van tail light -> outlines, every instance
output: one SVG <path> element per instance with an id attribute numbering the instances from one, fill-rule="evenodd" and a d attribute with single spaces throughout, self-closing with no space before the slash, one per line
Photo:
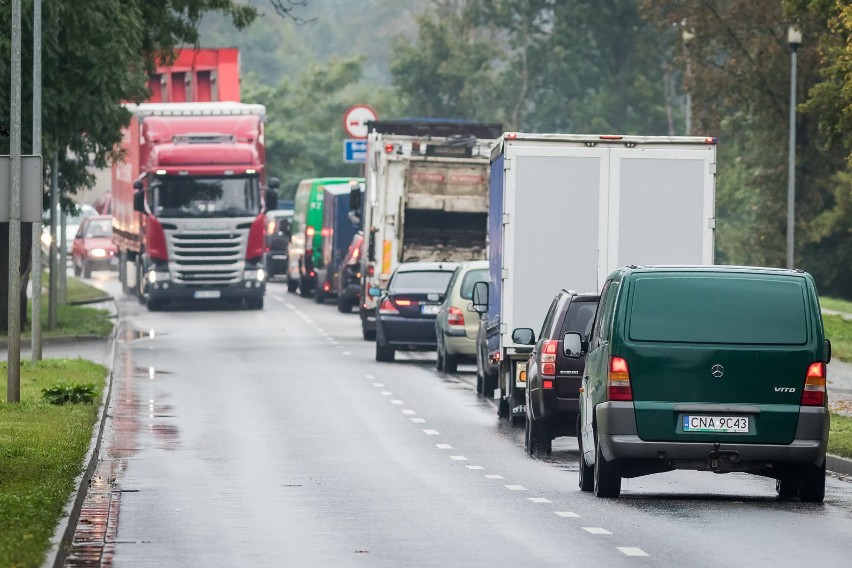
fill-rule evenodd
<path id="1" fill-rule="evenodd" d="M 541 353 L 541 371 L 542 375 L 549 375 L 551 376 L 556 374 L 556 356 L 558 344 L 558 340 L 544 340 Z"/>
<path id="2" fill-rule="evenodd" d="M 164 229 L 159 221 L 155 216 L 147 215 L 146 236 L 147 255 L 152 259 L 168 261 L 168 251 Z"/>
<path id="3" fill-rule="evenodd" d="M 610 357 L 610 366 L 608 376 L 608 399 L 615 401 L 632 401 L 633 399 L 628 366 L 627 362 L 624 358 L 618 357 Z"/>
<path id="4" fill-rule="evenodd" d="M 389 299 L 385 299 L 382 303 L 379 308 L 379 313 L 385 315 L 397 315 L 400 313 L 397 309 Z"/>
<path id="5" fill-rule="evenodd" d="M 815 362 L 810 364 L 807 370 L 804 388 L 801 401 L 801 405 L 806 406 L 822 406 L 825 404 L 826 388 L 826 364 L 823 362 Z"/>
<path id="6" fill-rule="evenodd" d="M 265 243 L 265 236 L 264 232 L 265 222 L 265 215 L 260 213 L 252 223 L 249 231 L 247 248 L 246 253 L 246 260 L 259 260 L 263 255 Z"/>
<path id="7" fill-rule="evenodd" d="M 465 324 L 464 315 L 461 309 L 455 306 L 450 306 L 448 309 L 448 315 L 447 324 L 451 326 L 464 326 Z"/>

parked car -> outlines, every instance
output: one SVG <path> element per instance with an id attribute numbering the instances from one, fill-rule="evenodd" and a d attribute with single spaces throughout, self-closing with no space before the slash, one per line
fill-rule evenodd
<path id="1" fill-rule="evenodd" d="M 564 340 L 567 333 L 578 333 L 586 339 L 591 329 L 599 297 L 597 294 L 579 294 L 573 291 L 562 290 L 554 298 L 546 315 L 537 341 L 532 329 L 522 328 L 513 331 L 513 342 L 535 346 L 526 366 L 526 425 L 525 448 L 529 455 L 539 458 L 551 453 L 553 439 L 562 436 L 576 436 L 580 388 L 584 365 L 584 353 Z"/>
<path id="2" fill-rule="evenodd" d="M 118 252 L 115 244 L 112 240 L 112 215 L 97 215 L 83 218 L 75 237 L 72 242 L 71 257 L 75 275 L 89 278 L 93 270 L 116 270 L 118 266 Z"/>
<path id="3" fill-rule="evenodd" d="M 465 262 L 459 265 L 451 278 L 443 304 L 435 321 L 437 342 L 437 367 L 440 372 L 455 373 L 459 362 L 463 360 L 475 363 L 476 355 L 476 337 L 479 325 L 479 314 L 471 309 L 474 284 L 479 281 L 487 281 L 489 277 L 489 264 L 487 260 Z"/>
<path id="4" fill-rule="evenodd" d="M 280 275 L 286 275 L 288 267 L 288 247 L 290 236 L 293 210 L 280 209 L 266 211 L 267 224 L 265 234 L 265 248 L 264 257 L 268 278 Z"/>
<path id="5" fill-rule="evenodd" d="M 393 362 L 396 350 L 419 351 L 435 350 L 437 346 L 435 327 L 435 319 L 439 311 L 450 280 L 458 263 L 411 262 L 399 265 L 390 278 L 387 290 L 383 291 L 375 287 L 368 290 L 371 295 L 378 298 L 376 319 L 377 325 L 375 360 L 382 362 Z"/>
<path id="6" fill-rule="evenodd" d="M 361 299 L 361 288 L 362 266 L 364 235 L 359 231 L 352 239 L 347 251 L 346 255 L 341 263 L 338 271 L 339 275 L 337 282 L 337 308 L 342 313 L 351 313 L 353 307 L 360 305 Z"/>
<path id="7" fill-rule="evenodd" d="M 811 502 L 823 502 L 825 487 L 825 461 L 829 427 L 826 390 L 826 368 L 832 348 L 825 338 L 814 279 L 802 270 L 712 266 L 708 267 L 630 267 L 617 270 L 606 279 L 589 343 L 582 346 L 580 333 L 568 333 L 564 339 L 578 348 L 588 347 L 580 403 L 580 487 L 601 497 L 618 497 L 622 478 L 680 469 L 711 471 L 715 473 L 743 472 L 774 478 L 779 496 Z"/>

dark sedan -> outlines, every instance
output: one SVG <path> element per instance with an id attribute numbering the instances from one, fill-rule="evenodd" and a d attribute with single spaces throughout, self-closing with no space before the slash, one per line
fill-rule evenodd
<path id="1" fill-rule="evenodd" d="M 382 362 L 393 361 L 397 350 L 415 351 L 420 350 L 425 351 L 437 349 L 437 338 L 435 328 L 435 320 L 457 263 L 437 263 L 415 262 L 400 265 L 394 272 L 385 291 L 381 291 L 377 288 L 370 289 L 370 294 L 378 297 L 377 307 L 376 360 Z"/>
<path id="2" fill-rule="evenodd" d="M 575 436 L 579 406 L 579 389 L 581 385 L 585 357 L 579 345 L 564 342 L 566 333 L 579 333 L 583 338 L 589 334 L 595 315 L 599 296 L 595 294 L 582 294 L 561 290 L 553 300 L 544 321 L 540 336 L 536 342 L 532 329 L 515 329 L 516 343 L 536 344 L 527 365 L 526 424 L 525 448 L 531 456 L 538 457 L 551 453 L 552 440 L 558 436 Z"/>

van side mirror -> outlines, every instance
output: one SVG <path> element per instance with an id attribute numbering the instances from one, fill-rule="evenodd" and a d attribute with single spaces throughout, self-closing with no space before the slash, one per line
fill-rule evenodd
<path id="1" fill-rule="evenodd" d="M 144 193 L 142 189 L 140 188 L 134 191 L 133 198 L 133 210 L 136 212 L 145 213 Z M 142 184 L 138 181 L 134 183 L 134 188 L 137 183 Z"/>
<path id="2" fill-rule="evenodd" d="M 583 339 L 580 333 L 570 332 L 564 335 L 563 340 L 563 352 L 565 356 L 576 358 L 580 357 L 585 352 Z"/>
<path id="3" fill-rule="evenodd" d="M 512 341 L 517 344 L 524 345 L 535 345 L 535 335 L 533 330 L 529 328 L 518 328 L 513 331 L 512 336 Z"/>
<path id="4" fill-rule="evenodd" d="M 487 282 L 481 281 L 474 284 L 473 295 L 473 309 L 480 314 L 488 312 L 489 294 L 489 283 Z"/>
<path id="5" fill-rule="evenodd" d="M 370 287 L 368 290 L 368 295 L 371 297 L 379 297 L 381 294 L 381 289 L 378 287 Z"/>
<path id="6" fill-rule="evenodd" d="M 832 351 L 831 344 L 830 340 L 826 339 L 824 340 L 825 362 L 826 364 L 830 363 L 832 355 Z"/>

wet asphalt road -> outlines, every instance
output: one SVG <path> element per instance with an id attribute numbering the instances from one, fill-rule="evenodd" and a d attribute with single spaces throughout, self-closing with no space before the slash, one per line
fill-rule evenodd
<path id="1" fill-rule="evenodd" d="M 112 519 L 101 563 L 119 566 L 582 566 L 774 566 L 848 566 L 852 548 L 852 481 L 829 478 L 825 505 L 777 501 L 772 479 L 680 471 L 625 481 L 620 501 L 602 500 L 578 491 L 576 441 L 557 439 L 549 461 L 530 460 L 523 451 L 523 430 L 498 421 L 494 404 L 475 395 L 473 366 L 451 377 L 434 371 L 434 354 L 399 354 L 394 364 L 375 363 L 374 344 L 361 340 L 359 318 L 290 294 L 282 283 L 271 283 L 264 311 L 244 311 L 219 307 L 149 313 L 132 298 L 118 301 L 123 320 L 116 357 L 112 403 L 101 458 Z"/>

